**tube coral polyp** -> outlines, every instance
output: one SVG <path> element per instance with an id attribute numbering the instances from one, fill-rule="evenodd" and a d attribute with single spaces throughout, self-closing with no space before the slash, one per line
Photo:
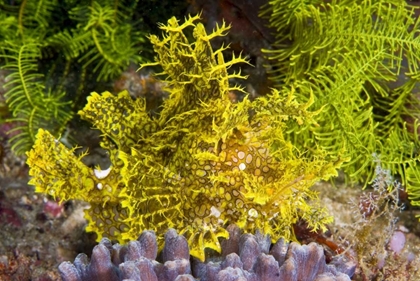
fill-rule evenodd
<path id="1" fill-rule="evenodd" d="M 151 35 L 150 39 L 157 55 L 155 64 L 162 67 L 169 95 L 159 116 L 149 116 L 144 98 L 133 100 L 125 90 L 117 95 L 106 92 L 101 94 L 94 93 L 89 97 L 86 107 L 78 113 L 103 133 L 101 146 L 108 151 L 112 165 L 105 175 L 83 165 L 78 157 L 52 137 L 47 131 L 40 130 L 34 148 L 28 153 L 31 181 L 37 191 L 51 194 L 63 200 L 80 199 L 90 202 L 91 208 L 85 212 L 89 223 L 87 230 L 97 232 L 99 241 L 104 235 L 122 242 L 134 239 L 144 229 L 154 230 L 161 243 L 167 228 L 175 228 L 187 238 L 192 255 L 203 260 L 205 247 L 220 251 L 219 238 L 227 238 L 226 224 L 235 223 L 247 232 L 253 232 L 259 229 L 270 235 L 274 242 L 281 237 L 293 239 L 292 225 L 301 217 L 314 229 L 321 228 L 332 219 L 316 202 L 317 194 L 309 189 L 315 181 L 335 175 L 340 161 L 325 160 L 321 150 L 319 159 L 308 161 L 303 153 L 298 153 L 283 135 L 288 123 L 295 122 L 302 125 L 314 122 L 317 112 L 307 111 L 313 100 L 301 105 L 295 101 L 292 90 L 273 91 L 270 95 L 251 101 L 246 98 L 241 102 L 233 104 L 229 100 L 229 91 L 242 89 L 237 86 L 229 86 L 229 78 L 246 78 L 239 73 L 228 74 L 227 69 L 234 64 L 247 62 L 239 56 L 225 63 L 222 52 L 225 48 L 213 51 L 209 42 L 212 38 L 225 35 L 229 27 L 223 24 L 208 35 L 196 16 L 188 18 L 181 26 L 174 17 L 160 27 L 164 32 L 163 40 Z M 190 43 L 184 33 L 188 27 L 193 28 L 194 42 Z M 308 200 L 314 200 L 315 204 L 309 205 Z"/>

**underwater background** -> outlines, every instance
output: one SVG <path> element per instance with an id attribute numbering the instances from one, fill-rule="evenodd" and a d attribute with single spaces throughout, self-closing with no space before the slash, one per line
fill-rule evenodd
<path id="1" fill-rule="evenodd" d="M 417 280 L 419 276 L 419 226 L 420 185 L 418 120 L 419 112 L 419 7 L 416 1 L 389 0 L 369 1 L 272 0 L 250 1 L 108 1 L 39 1 L 23 0 L 0 3 L 0 279 L 13 280 Z"/>

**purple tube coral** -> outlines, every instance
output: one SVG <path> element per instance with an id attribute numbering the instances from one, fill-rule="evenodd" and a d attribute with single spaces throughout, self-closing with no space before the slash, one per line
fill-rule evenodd
<path id="1" fill-rule="evenodd" d="M 310 281 L 333 280 L 342 281 L 349 280 L 354 273 L 356 264 L 342 256 L 337 256 L 327 265 L 322 247 L 314 243 L 303 245 L 293 242 L 288 244 L 282 238 L 272 245 L 269 238 L 258 233 L 256 235 L 242 234 L 236 226 L 229 227 L 230 238 L 222 242 L 222 256 L 213 256 L 209 255 L 206 262 L 202 262 L 195 258 L 190 258 L 188 244 L 184 236 L 178 235 L 174 229 L 170 229 L 165 236 L 165 244 L 159 256 L 155 233 L 151 231 L 144 231 L 137 241 L 131 241 L 126 245 L 112 244 L 109 239 L 105 238 L 94 248 L 90 262 L 85 254 L 79 254 L 73 264 L 69 262 L 64 262 L 58 267 L 63 281 L 107 280 L 112 281 L 128 280 L 167 281 L 185 281 L 192 280 L 213 281 L 229 281 L 240 280 L 244 281 L 305 280 Z"/>

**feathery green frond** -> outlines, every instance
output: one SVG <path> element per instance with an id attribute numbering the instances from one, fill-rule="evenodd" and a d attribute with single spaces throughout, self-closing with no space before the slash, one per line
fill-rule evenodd
<path id="1" fill-rule="evenodd" d="M 17 26 L 17 18 L 10 16 L 5 13 L 0 13 L 0 46 L 2 46 L 7 40 L 11 40 L 15 36 L 16 32 L 17 31 L 13 29 Z"/>
<path id="2" fill-rule="evenodd" d="M 54 9 L 58 4 L 57 0 L 43 0 L 39 1 L 27 0 L 23 0 L 19 7 L 18 24 L 18 30 L 19 34 L 24 41 L 28 38 L 33 38 L 42 34 L 41 36 L 44 37 L 50 27 L 50 22 L 52 15 Z"/>
<path id="3" fill-rule="evenodd" d="M 419 153 L 420 145 L 417 133 L 418 124 L 412 122 L 408 131 L 407 120 L 416 120 L 415 116 L 420 108 L 419 101 L 412 96 L 418 92 L 420 51 L 419 20 L 413 17 L 415 9 L 402 0 L 380 1 L 333 1 L 327 4 L 316 1 L 289 1 L 278 0 L 269 2 L 263 14 L 271 16 L 271 25 L 279 30 L 289 30 L 290 34 L 279 38 L 274 50 L 264 50 L 268 58 L 275 66 L 272 72 L 273 78 L 280 87 L 292 87 L 296 89 L 298 100 L 307 101 L 311 92 L 314 96 L 314 109 L 321 109 L 317 124 L 304 129 L 298 127 L 291 131 L 289 137 L 304 150 L 310 150 L 315 146 L 325 149 L 333 156 L 338 155 L 348 161 L 342 167 L 352 181 L 368 182 L 374 178 L 374 158 L 379 157 L 383 166 L 394 174 L 401 176 L 413 198 L 418 197 L 420 189 L 411 185 L 419 175 L 415 175 L 420 159 Z"/>
<path id="4" fill-rule="evenodd" d="M 7 76 L 8 82 L 3 86 L 8 90 L 5 96 L 7 104 L 11 108 L 13 117 L 9 120 L 19 124 L 9 132 L 16 132 L 16 135 L 11 138 L 12 148 L 16 153 L 23 153 L 29 149 L 35 140 L 35 135 L 39 128 L 49 128 L 56 133 L 70 119 L 72 115 L 68 110 L 69 103 L 63 101 L 64 93 L 52 94 L 44 85 L 42 80 L 43 76 L 37 72 L 38 68 L 37 64 L 40 56 L 40 45 L 34 44 L 25 44 L 19 47 L 12 44 L 2 49 L 8 54 L 3 56 L 8 62 L 2 67 L 12 72 Z"/>
<path id="5" fill-rule="evenodd" d="M 97 80 L 102 81 L 117 77 L 125 70 L 131 61 L 141 62 L 141 58 L 139 55 L 139 44 L 145 41 L 141 32 L 133 31 L 131 24 L 123 20 L 128 16 L 120 17 L 118 11 L 114 7 L 94 1 L 93 4 L 78 6 L 68 12 L 70 17 L 78 23 L 76 29 L 66 30 L 51 37 L 48 42 L 53 46 L 62 46 L 64 53 L 67 58 L 73 58 L 78 57 L 78 61 L 84 69 L 91 67 L 94 73 L 97 73 Z"/>
<path id="6" fill-rule="evenodd" d="M 131 27 L 127 24 L 123 25 L 115 25 L 113 10 L 107 7 L 102 7 L 95 2 L 91 9 L 91 14 L 89 20 L 83 30 L 90 32 L 92 38 L 94 43 L 94 48 L 92 48 L 81 57 L 79 61 L 86 67 L 93 63 L 95 72 L 99 73 L 98 80 L 105 80 L 118 75 L 129 65 L 130 61 L 141 61 L 138 51 L 133 45 L 133 42 L 138 43 L 140 38 L 135 36 L 136 34 L 131 31 Z"/>
<path id="7" fill-rule="evenodd" d="M 69 60 L 77 58 L 87 50 L 91 44 L 92 40 L 91 35 L 85 32 L 81 32 L 78 30 L 69 31 L 68 29 L 63 31 L 55 34 L 46 39 L 46 44 L 45 48 L 48 49 L 52 48 L 53 49 L 60 49 L 63 55 L 65 56 L 66 60 Z"/>
<path id="8" fill-rule="evenodd" d="M 8 84 L 7 104 L 15 115 L 13 120 L 19 120 L 30 125 L 25 131 L 21 125 L 12 130 L 23 138 L 27 138 L 26 144 L 33 142 L 35 131 L 41 126 L 54 132 L 55 136 L 65 124 L 64 120 L 68 120 L 68 113 L 58 119 L 52 118 L 49 124 L 47 116 L 42 123 L 39 116 L 40 110 L 50 105 L 51 114 L 56 115 L 64 112 L 56 108 L 62 108 L 69 96 L 63 92 L 71 90 L 74 100 L 81 100 L 82 90 L 87 80 L 108 81 L 117 77 L 128 67 L 131 62 L 143 62 L 139 54 L 144 40 L 143 33 L 132 29 L 139 23 L 132 18 L 138 1 L 134 0 L 115 1 L 107 0 L 83 1 L 66 1 L 59 6 L 57 0 L 24 0 L 20 2 L 8 5 L 0 3 L 0 40 L 0 62 L 3 68 L 11 71 L 12 82 Z M 22 152 L 23 147 L 29 148 L 19 141 L 19 145 L 12 146 Z M 19 56 L 19 52 L 26 54 L 23 58 Z M 20 66 L 15 62 L 23 62 Z M 44 90 L 44 84 L 49 86 Z M 67 75 L 72 71 L 74 75 Z M 24 118 L 29 118 L 26 123 Z M 40 69 L 36 68 L 39 63 Z"/>

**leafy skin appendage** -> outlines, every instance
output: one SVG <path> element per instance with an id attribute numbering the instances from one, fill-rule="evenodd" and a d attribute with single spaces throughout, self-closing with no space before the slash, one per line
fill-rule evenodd
<path id="1" fill-rule="evenodd" d="M 297 103 L 292 89 L 281 91 L 273 90 L 269 96 L 250 101 L 246 98 L 241 102 L 233 104 L 228 97 L 229 91 L 242 89 L 237 86 L 229 86 L 229 78 L 245 78 L 239 73 L 228 74 L 227 69 L 234 64 L 247 62 L 239 56 L 225 63 L 222 52 L 225 48 L 213 51 L 209 42 L 212 38 L 225 35 L 229 28 L 223 24 L 208 35 L 196 16 L 188 18 L 181 26 L 174 17 L 160 27 L 164 32 L 163 38 L 149 36 L 157 56 L 154 65 L 160 65 L 170 94 L 158 116 L 152 117 L 147 114 L 145 99 L 133 100 L 125 90 L 116 96 L 106 92 L 101 94 L 93 93 L 88 99 L 88 104 L 79 114 L 103 133 L 102 147 L 108 151 L 112 165 L 105 171 L 93 170 L 83 165 L 78 157 L 52 137 L 47 131 L 39 130 L 34 148 L 28 153 L 31 181 L 37 191 L 53 195 L 63 200 L 80 199 L 91 203 L 91 208 L 85 212 L 90 224 L 86 230 L 97 232 L 99 241 L 103 235 L 122 242 L 136 238 L 142 230 L 149 229 L 156 231 L 160 244 L 166 230 L 171 227 L 187 237 L 191 254 L 201 260 L 205 259 L 205 247 L 220 251 L 219 238 L 227 238 L 226 224 L 235 223 L 246 232 L 262 231 L 276 240 L 282 237 L 293 240 L 292 224 L 302 217 L 314 229 L 324 228 L 332 219 L 317 200 L 317 194 L 310 189 L 314 182 L 334 176 L 341 163 L 324 157 L 323 151 L 317 151 L 317 159 L 307 160 L 306 153 L 297 151 L 283 136 L 285 129 L 292 124 L 304 125 L 315 124 L 316 113 L 307 110 L 313 101 L 310 97 L 307 103 Z M 195 41 L 191 44 L 183 32 L 192 27 Z"/>

